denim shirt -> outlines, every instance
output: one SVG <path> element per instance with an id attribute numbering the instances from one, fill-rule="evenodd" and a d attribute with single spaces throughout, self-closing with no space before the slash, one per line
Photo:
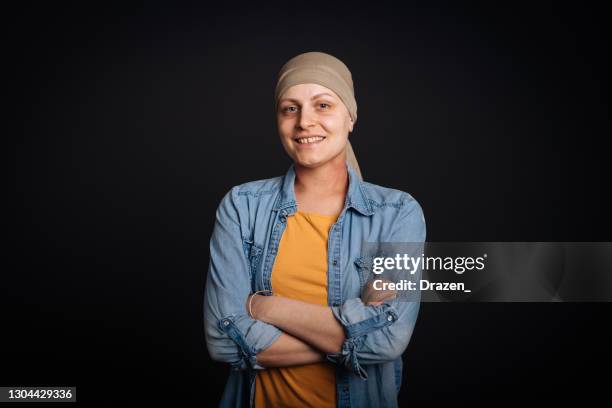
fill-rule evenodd
<path id="1" fill-rule="evenodd" d="M 340 352 L 327 354 L 325 358 L 336 364 L 337 407 L 395 407 L 402 380 L 402 354 L 410 341 L 420 307 L 420 297 L 411 302 L 390 300 L 378 306 L 364 305 L 360 298 L 369 259 L 361 252 L 363 242 L 424 242 L 426 237 L 425 221 L 421 207 L 411 194 L 360 180 L 353 168 L 347 163 L 349 185 L 343 210 L 329 231 L 328 244 L 328 303 L 334 315 L 344 328 L 346 337 Z M 210 244 L 210 260 L 204 295 L 204 329 L 208 352 L 213 360 L 231 364 L 230 374 L 220 403 L 221 407 L 252 407 L 254 402 L 255 378 L 258 370 L 266 369 L 257 362 L 256 355 L 271 345 L 283 333 L 277 327 L 249 317 L 245 305 L 248 294 L 257 290 L 271 290 L 271 274 L 287 219 L 298 210 L 294 189 L 295 168 L 293 163 L 284 176 L 250 182 L 233 187 L 222 199 L 216 213 L 216 220 Z"/>

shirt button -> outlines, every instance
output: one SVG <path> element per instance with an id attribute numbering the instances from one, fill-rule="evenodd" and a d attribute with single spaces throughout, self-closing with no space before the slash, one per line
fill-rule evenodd
<path id="1" fill-rule="evenodd" d="M 337 260 L 333 260 L 333 265 L 336 266 L 337 264 Z"/>
<path id="2" fill-rule="evenodd" d="M 390 314 L 387 318 L 388 321 L 393 321 L 394 319 L 395 318 L 391 315 Z"/>
<path id="3" fill-rule="evenodd" d="M 230 324 L 229 320 L 224 320 L 223 323 L 224 326 L 228 326 Z"/>

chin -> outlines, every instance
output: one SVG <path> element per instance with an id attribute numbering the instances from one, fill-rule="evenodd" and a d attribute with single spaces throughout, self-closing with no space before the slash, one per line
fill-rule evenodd
<path id="1" fill-rule="evenodd" d="M 294 162 L 299 165 L 303 167 L 311 168 L 315 168 L 321 165 L 322 163 L 323 162 L 315 161 L 311 161 L 295 160 Z"/>
<path id="2" fill-rule="evenodd" d="M 338 155 L 330 155 L 324 156 L 318 155 L 308 156 L 304 157 L 304 156 L 300 157 L 296 155 L 293 157 L 293 161 L 298 164 L 304 167 L 311 168 L 315 168 L 335 160 Z M 340 154 L 341 152 L 337 153 Z"/>
<path id="3" fill-rule="evenodd" d="M 325 160 L 324 160 L 312 158 L 303 159 L 298 158 L 294 159 L 295 163 L 300 165 L 301 166 L 309 168 L 315 168 L 319 166 L 324 163 L 325 163 Z"/>

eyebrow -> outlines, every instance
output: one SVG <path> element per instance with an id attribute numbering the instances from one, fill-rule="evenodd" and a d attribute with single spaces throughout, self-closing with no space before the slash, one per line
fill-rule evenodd
<path id="1" fill-rule="evenodd" d="M 310 99 L 312 100 L 324 95 L 325 95 L 329 96 L 333 98 L 333 97 L 331 94 L 327 93 L 321 93 L 316 95 L 315 95 Z M 285 101 L 290 101 L 299 102 L 298 100 L 291 98 L 282 98 L 279 102 L 279 103 Z"/>

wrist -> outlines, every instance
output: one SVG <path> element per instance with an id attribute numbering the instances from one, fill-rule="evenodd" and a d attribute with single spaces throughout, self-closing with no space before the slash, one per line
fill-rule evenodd
<path id="1" fill-rule="evenodd" d="M 247 299 L 247 312 L 250 317 L 256 320 L 264 321 L 264 319 L 267 315 L 267 305 L 272 296 L 266 296 L 259 293 L 266 291 L 258 291 L 249 295 Z"/>
<path id="2" fill-rule="evenodd" d="M 257 300 L 253 302 L 253 312 L 255 316 L 254 318 L 261 321 L 269 323 L 271 304 L 274 298 L 273 296 L 256 295 Z"/>

